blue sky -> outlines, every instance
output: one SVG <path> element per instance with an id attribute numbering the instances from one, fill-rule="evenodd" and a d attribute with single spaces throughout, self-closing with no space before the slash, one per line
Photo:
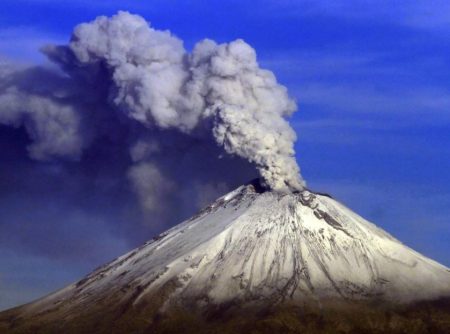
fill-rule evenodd
<path id="1" fill-rule="evenodd" d="M 122 9 L 144 16 L 156 29 L 168 29 L 183 40 L 187 49 L 202 38 L 210 38 L 223 43 L 241 37 L 256 49 L 260 65 L 273 71 L 297 101 L 299 108 L 291 122 L 299 137 L 296 147 L 298 161 L 310 188 L 328 192 L 367 219 L 377 224 L 414 249 L 450 267 L 450 130 L 450 39 L 450 4 L 444 1 L 370 1 L 364 2 L 348 1 L 104 1 L 3 0 L 0 6 L 0 58 L 26 63 L 41 63 L 46 61 L 37 49 L 45 43 L 66 43 L 75 24 L 93 19 L 99 15 L 111 15 Z M 20 141 L 27 141 L 21 131 L 0 128 L 0 147 L 4 157 L 0 159 L 0 184 L 9 186 L 8 191 L 0 192 L 0 248 L 0 309 L 23 303 L 72 282 L 100 265 L 158 233 L 161 227 L 147 226 L 133 232 L 123 223 L 134 218 L 127 208 L 117 208 L 113 203 L 98 210 L 72 193 L 70 185 L 56 186 L 49 194 L 59 192 L 62 196 L 34 194 L 31 188 L 28 197 L 23 199 L 20 180 L 6 182 L 23 174 L 40 176 L 21 153 Z"/>

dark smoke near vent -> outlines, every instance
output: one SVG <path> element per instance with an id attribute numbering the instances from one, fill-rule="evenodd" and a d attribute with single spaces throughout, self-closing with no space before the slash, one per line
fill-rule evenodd
<path id="1" fill-rule="evenodd" d="M 81 169 L 87 160 L 97 163 L 99 172 L 92 178 L 101 179 L 101 170 L 107 171 L 112 164 L 120 165 L 117 182 L 127 181 L 137 196 L 142 207 L 155 220 L 162 222 L 173 217 L 174 206 L 180 211 L 199 207 L 221 194 L 259 175 L 265 188 L 286 192 L 301 190 L 304 186 L 294 154 L 295 133 L 286 120 L 297 108 L 287 94 L 286 88 L 278 84 L 272 72 L 259 68 L 254 50 L 242 40 L 220 45 L 210 40 L 199 41 L 189 54 L 184 48 L 182 41 L 167 31 L 156 31 L 141 17 L 123 11 L 110 18 L 100 17 L 92 22 L 77 26 L 68 45 L 44 47 L 43 51 L 57 67 L 53 68 L 36 67 L 14 68 L 9 64 L 0 68 L 0 125 L 25 128 L 31 141 L 27 147 L 30 158 L 40 161 L 77 161 Z"/>

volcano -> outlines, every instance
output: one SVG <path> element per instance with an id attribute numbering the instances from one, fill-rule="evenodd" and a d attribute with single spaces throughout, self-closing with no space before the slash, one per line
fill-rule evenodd
<path id="1" fill-rule="evenodd" d="M 364 332 L 401 333 L 450 332 L 450 269 L 412 250 L 386 232 L 362 218 L 329 196 L 305 190 L 289 194 L 266 190 L 256 181 L 242 186 L 220 198 L 190 219 L 161 234 L 140 247 L 99 268 L 83 279 L 59 291 L 32 303 L 0 313 L 0 333 L 283 333 L 360 333 Z"/>

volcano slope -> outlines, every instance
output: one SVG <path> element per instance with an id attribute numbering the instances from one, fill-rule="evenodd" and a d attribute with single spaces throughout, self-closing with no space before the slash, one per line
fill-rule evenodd
<path id="1" fill-rule="evenodd" d="M 0 333 L 450 333 L 450 269 L 412 250 L 381 229 L 368 222 L 329 196 L 314 193 L 307 190 L 289 194 L 266 191 L 256 182 L 243 186 L 220 198 L 193 217 L 95 271 L 80 281 L 35 302 L 0 313 Z"/>

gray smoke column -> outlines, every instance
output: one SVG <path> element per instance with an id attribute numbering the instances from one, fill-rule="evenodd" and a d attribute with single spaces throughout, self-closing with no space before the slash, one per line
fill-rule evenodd
<path id="1" fill-rule="evenodd" d="M 296 139 L 295 133 L 284 118 L 296 110 L 295 104 L 288 96 L 285 88 L 278 84 L 272 72 L 259 68 L 255 51 L 242 40 L 219 45 L 209 39 L 197 43 L 191 55 L 186 52 L 181 41 L 166 31 L 153 30 L 143 18 L 123 12 L 111 18 L 101 17 L 90 23 L 79 25 L 75 30 L 68 48 L 74 55 L 76 62 L 83 65 L 101 62 L 106 64 L 112 80 L 110 95 L 111 102 L 125 115 L 149 127 L 174 128 L 187 133 L 199 128 L 213 135 L 217 143 L 225 148 L 226 152 L 240 156 L 254 164 L 269 187 L 278 190 L 289 188 L 297 189 L 303 186 L 294 156 L 293 144 Z"/>
<path id="2" fill-rule="evenodd" d="M 83 161 L 83 153 L 107 141 L 112 152 L 128 151 L 130 162 L 125 178 L 131 181 L 141 203 L 150 211 L 163 212 L 157 201 L 175 202 L 174 192 L 188 196 L 187 187 L 207 193 L 225 190 L 234 176 L 240 173 L 247 175 L 251 165 L 256 169 L 268 187 L 277 191 L 289 191 L 301 189 L 304 185 L 295 157 L 294 146 L 296 135 L 286 119 L 297 109 L 294 101 L 289 98 L 286 88 L 278 84 L 273 73 L 259 67 L 254 49 L 241 39 L 220 45 L 210 40 L 199 41 L 190 53 L 184 49 L 182 41 L 167 31 L 156 30 L 140 16 L 120 12 L 112 17 L 99 17 L 91 22 L 78 25 L 74 30 L 70 42 L 66 45 L 44 47 L 43 52 L 61 69 L 57 71 L 39 68 L 11 71 L 0 71 L 0 123 L 16 127 L 25 127 L 32 142 L 28 148 L 31 157 L 38 160 L 54 159 L 58 157 Z"/>
<path id="3" fill-rule="evenodd" d="M 194 110 L 201 110 L 201 122 L 212 120 L 212 132 L 217 143 L 225 148 L 226 152 L 240 156 L 255 164 L 260 174 L 270 188 L 277 190 L 294 189 L 300 189 L 304 184 L 300 178 L 299 169 L 295 159 L 293 145 L 297 136 L 285 118 L 293 113 L 296 109 L 295 103 L 288 97 L 285 87 L 278 84 L 272 72 L 259 68 L 254 50 L 242 40 L 237 40 L 228 44 L 218 45 L 210 40 L 204 40 L 196 45 L 192 54 L 189 59 L 191 78 L 186 84 L 186 93 L 189 105 Z"/>

